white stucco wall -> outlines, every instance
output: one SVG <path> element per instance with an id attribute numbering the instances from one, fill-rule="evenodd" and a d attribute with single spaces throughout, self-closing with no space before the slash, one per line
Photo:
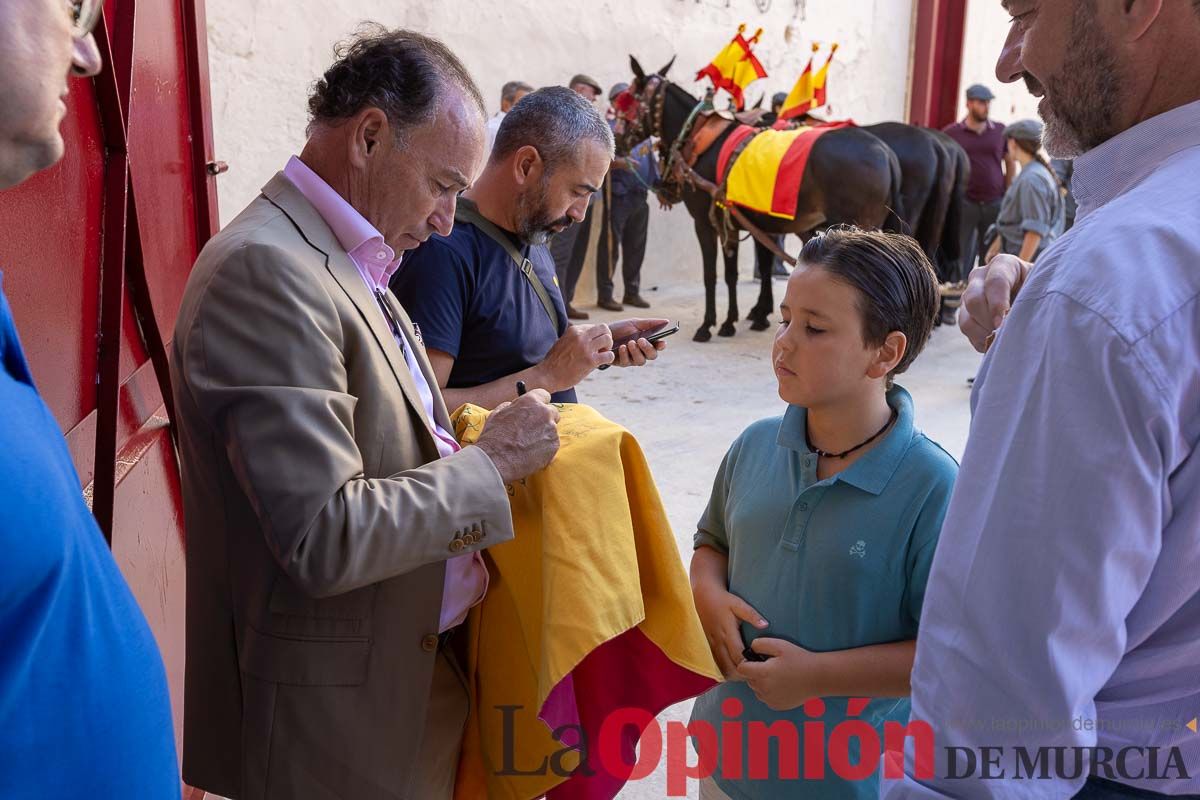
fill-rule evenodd
<path id="1" fill-rule="evenodd" d="M 467 63 L 494 112 L 503 82 L 518 78 L 537 86 L 564 82 L 577 72 L 587 72 L 606 86 L 630 78 L 627 55 L 633 52 L 647 69 L 656 69 L 677 53 L 673 77 L 691 87 L 693 77 L 745 22 L 751 34 L 759 25 L 765 30 L 757 52 L 770 76 L 750 87 L 748 98 L 790 89 L 810 56 L 812 40 L 841 43 L 830 77 L 831 117 L 852 117 L 861 123 L 903 118 L 907 90 L 912 0 L 842 0 L 836 3 L 807 0 L 771 0 L 765 14 L 750 0 L 704 0 L 386 0 L 207 0 L 209 48 L 216 155 L 232 167 L 219 181 L 221 221 L 228 222 L 304 142 L 306 91 L 332 59 L 332 46 L 365 18 L 398 27 L 410 27 L 442 38 Z M 654 207 L 644 282 L 647 287 L 682 275 L 700 277 L 699 250 L 685 209 L 663 212 Z"/>
<path id="2" fill-rule="evenodd" d="M 1003 84 L 996 79 L 996 63 L 1008 32 L 1010 16 L 1002 7 L 999 0 L 968 0 L 961 79 L 961 87 L 964 93 L 967 87 L 976 83 L 986 84 L 996 95 L 990 112 L 992 117 L 1005 123 L 1024 118 L 1037 118 L 1037 100 L 1029 94 L 1023 82 Z M 965 95 L 959 95 L 959 118 L 965 115 Z"/>

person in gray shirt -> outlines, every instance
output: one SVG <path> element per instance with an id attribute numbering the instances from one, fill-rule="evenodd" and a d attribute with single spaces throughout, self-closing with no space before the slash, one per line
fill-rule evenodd
<path id="1" fill-rule="evenodd" d="M 1065 208 L 1064 191 L 1060 180 L 1041 151 L 1042 124 L 1039 120 L 1027 119 L 1010 124 L 1004 131 L 1009 153 L 1020 165 L 1019 174 L 1005 193 L 995 227 L 996 231 L 988 250 L 988 260 L 1002 252 L 1032 262 L 1055 239 L 1064 232 Z"/>

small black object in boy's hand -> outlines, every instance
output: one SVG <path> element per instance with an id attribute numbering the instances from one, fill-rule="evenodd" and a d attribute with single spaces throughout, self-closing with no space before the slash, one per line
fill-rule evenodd
<path id="1" fill-rule="evenodd" d="M 523 396 L 527 393 L 527 389 L 525 381 L 517 381 L 516 383 L 517 393 L 518 397 Z"/>
<path id="2" fill-rule="evenodd" d="M 753 662 L 766 662 L 770 657 L 768 656 L 753 650 L 751 646 L 747 646 L 743 651 L 743 656 L 745 660 Z"/>

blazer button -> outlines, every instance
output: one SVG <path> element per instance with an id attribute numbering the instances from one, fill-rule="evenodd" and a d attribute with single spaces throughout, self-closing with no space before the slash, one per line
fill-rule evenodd
<path id="1" fill-rule="evenodd" d="M 473 545 L 478 542 L 478 538 L 477 534 L 473 533 L 469 533 L 464 536 L 464 541 L 467 546 Z"/>
<path id="2" fill-rule="evenodd" d="M 422 638 L 421 643 L 421 648 L 426 652 L 434 652 L 437 648 L 439 641 L 439 637 L 433 634 L 429 634 Z"/>
<path id="3" fill-rule="evenodd" d="M 462 551 L 466 545 L 465 539 L 460 538 L 455 538 L 451 543 L 449 547 L 450 551 L 456 553 Z"/>

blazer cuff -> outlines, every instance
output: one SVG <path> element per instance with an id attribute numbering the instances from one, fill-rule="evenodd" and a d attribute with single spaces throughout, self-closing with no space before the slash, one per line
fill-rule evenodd
<path id="1" fill-rule="evenodd" d="M 457 476 L 454 482 L 456 492 L 471 496 L 474 514 L 482 511 L 482 518 L 461 519 L 463 548 L 448 555 L 467 553 L 512 540 L 515 536 L 508 490 L 490 457 L 479 447 L 470 445 L 451 455 L 438 461 L 443 468 L 452 467 Z"/>

